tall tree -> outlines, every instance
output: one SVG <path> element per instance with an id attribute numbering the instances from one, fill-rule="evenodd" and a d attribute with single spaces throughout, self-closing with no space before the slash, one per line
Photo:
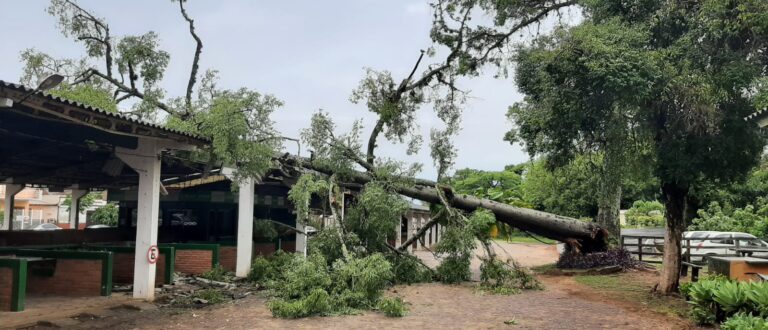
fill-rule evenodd
<path id="1" fill-rule="evenodd" d="M 578 27 L 561 31 L 551 38 L 544 38 L 521 52 L 521 59 L 531 65 L 522 65 L 519 73 L 528 104 L 543 108 L 539 120 L 551 121 L 563 136 L 547 135 L 551 140 L 544 141 L 555 152 L 570 152 L 574 142 L 618 128 L 607 111 L 618 114 L 626 124 L 618 126 L 650 147 L 655 175 L 659 178 L 666 211 L 666 233 L 663 270 L 658 288 L 661 293 L 675 293 L 679 282 L 681 235 L 685 231 L 690 188 L 711 181 L 726 182 L 744 175 L 756 162 L 765 142 L 755 124 L 744 121 L 744 117 L 755 110 L 755 106 L 765 92 L 764 74 L 768 60 L 766 52 L 768 38 L 768 3 L 752 0 L 708 0 L 694 2 L 593 0 L 583 2 L 587 20 Z M 581 104 L 582 100 L 599 101 L 598 106 L 588 103 Z"/>
<path id="2" fill-rule="evenodd" d="M 159 47 L 160 37 L 152 31 L 139 35 L 116 35 L 106 20 L 72 0 L 51 0 L 47 12 L 57 19 L 60 32 L 84 46 L 86 57 L 79 59 L 58 58 L 32 49 L 22 51 L 21 58 L 25 66 L 21 79 L 22 83 L 32 85 L 52 72 L 65 75 L 66 80 L 53 94 L 78 101 L 110 111 L 118 111 L 211 139 L 211 146 L 194 156 L 213 165 L 225 164 L 237 166 L 237 177 L 258 177 L 272 166 L 272 158 L 283 139 L 273 128 L 269 115 L 283 104 L 272 95 L 263 95 L 247 88 L 228 90 L 216 87 L 217 72 L 211 69 L 201 73 L 199 65 L 203 47 L 202 38 L 197 34 L 195 23 L 185 6 L 187 0 L 171 0 L 178 6 L 180 17 L 189 29 L 190 36 L 195 44 L 192 63 L 183 96 L 169 97 L 159 84 L 171 59 L 170 54 Z"/>
<path id="3" fill-rule="evenodd" d="M 435 63 L 425 64 L 425 55 L 435 55 L 433 51 L 422 51 L 411 70 L 400 81 L 387 71 L 368 70 L 358 89 L 353 92 L 352 101 L 366 104 L 368 110 L 378 116 L 367 139 L 362 138 L 362 122 L 357 122 L 348 133 L 338 134 L 331 117 L 320 111 L 313 118 L 311 127 L 303 133 L 303 139 L 315 151 L 311 162 L 287 158 L 282 160 L 283 166 L 292 164 L 328 175 L 333 179 L 361 184 L 384 182 L 391 192 L 430 202 L 469 211 L 484 208 L 492 211 L 498 220 L 520 229 L 532 231 L 547 237 L 568 242 L 575 249 L 587 251 L 604 249 L 604 232 L 597 226 L 558 216 L 456 193 L 451 187 L 427 180 L 413 179 L 421 165 L 415 164 L 411 166 L 375 156 L 382 136 L 393 143 L 407 143 L 407 152 L 415 152 L 420 145 L 421 138 L 416 135 L 415 113 L 422 107 L 431 103 L 437 115 L 443 122 L 443 129 L 433 129 L 430 138 L 431 155 L 438 170 L 438 181 L 442 180 L 447 170 L 451 167 L 455 153 L 451 140 L 458 131 L 463 103 L 467 93 L 459 88 L 457 82 L 460 77 L 477 75 L 483 66 L 501 61 L 514 34 L 538 24 L 545 18 L 572 4 L 572 1 L 523 1 L 523 6 L 498 4 L 494 1 L 467 1 L 441 0 L 435 2 L 432 38 L 446 56 Z M 492 28 L 484 28 L 470 23 L 473 11 L 495 12 L 497 25 Z"/>

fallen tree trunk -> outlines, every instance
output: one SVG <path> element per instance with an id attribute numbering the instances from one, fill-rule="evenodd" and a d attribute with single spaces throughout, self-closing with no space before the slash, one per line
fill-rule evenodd
<path id="1" fill-rule="evenodd" d="M 608 232 L 594 223 L 590 223 L 571 218 L 530 209 L 516 207 L 490 200 L 462 194 L 455 194 L 452 188 L 435 184 L 431 181 L 416 179 L 412 185 L 398 185 L 394 187 L 395 191 L 405 196 L 430 203 L 443 204 L 437 189 L 440 189 L 447 202 L 453 207 L 465 211 L 471 212 L 480 208 L 493 212 L 497 220 L 518 229 L 565 243 L 572 251 L 586 253 L 606 250 Z M 282 164 L 297 168 L 307 169 L 328 175 L 335 174 L 332 169 L 316 165 L 303 159 L 289 158 L 284 157 L 279 160 Z M 370 174 L 361 172 L 344 173 L 344 179 L 357 184 L 366 184 L 373 180 Z"/>

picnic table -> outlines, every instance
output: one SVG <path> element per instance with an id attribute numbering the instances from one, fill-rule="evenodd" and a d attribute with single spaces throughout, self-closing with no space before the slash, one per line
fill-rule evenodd
<path id="1" fill-rule="evenodd" d="M 738 248 L 730 248 L 729 250 L 735 251 L 737 253 L 741 256 L 752 256 L 753 253 L 759 252 L 763 252 L 768 253 L 768 248 L 762 247 L 740 247 Z"/>

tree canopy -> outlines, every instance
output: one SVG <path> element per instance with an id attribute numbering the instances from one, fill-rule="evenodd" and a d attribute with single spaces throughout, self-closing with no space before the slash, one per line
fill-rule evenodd
<path id="1" fill-rule="evenodd" d="M 160 36 L 152 31 L 137 35 L 120 35 L 115 33 L 106 20 L 71 0 L 52 0 L 47 10 L 57 21 L 60 32 L 85 47 L 85 57 L 78 59 L 59 58 L 30 48 L 20 53 L 24 68 L 21 83 L 33 86 L 50 74 L 57 73 L 65 75 L 65 82 L 50 93 L 108 111 L 117 111 L 210 139 L 212 143 L 208 149 L 193 155 L 196 159 L 213 164 L 225 164 L 237 168 L 236 177 L 258 177 L 272 166 L 272 158 L 281 144 L 282 138 L 275 130 L 270 115 L 283 104 L 272 95 L 265 95 L 245 87 L 232 90 L 218 88 L 218 73 L 212 69 L 201 72 L 199 63 L 204 43 L 196 32 L 194 21 L 186 10 L 184 0 L 172 1 L 178 4 L 181 19 L 188 25 L 191 39 L 196 45 L 184 96 L 169 96 L 159 85 L 171 60 L 170 54 L 159 46 Z"/>
<path id="2" fill-rule="evenodd" d="M 529 148 L 545 151 L 557 158 L 568 158 L 586 142 L 605 140 L 605 135 L 619 129 L 648 147 L 654 175 L 659 179 L 666 207 L 667 229 L 663 275 L 660 290 L 669 294 L 677 288 L 680 250 L 679 238 L 685 227 L 685 211 L 690 189 L 707 182 L 726 182 L 743 177 L 756 162 L 764 144 L 763 137 L 754 123 L 746 122 L 743 118 L 754 111 L 765 95 L 763 73 L 768 62 L 766 55 L 766 2 L 747 0 L 736 1 L 710 0 L 697 2 L 592 0 L 581 2 L 587 19 L 578 26 L 541 38 L 531 45 L 520 50 L 517 80 L 526 96 L 525 103 L 516 106 L 515 118 L 536 124 L 522 127 L 513 133 L 523 138 Z M 623 125 L 615 125 L 617 116 Z"/>

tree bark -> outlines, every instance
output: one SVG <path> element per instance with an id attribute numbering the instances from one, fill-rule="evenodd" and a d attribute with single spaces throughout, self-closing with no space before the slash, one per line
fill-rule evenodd
<path id="1" fill-rule="evenodd" d="M 671 183 L 662 184 L 662 191 L 665 201 L 666 217 L 666 226 L 664 246 L 663 265 L 660 282 L 657 288 L 658 292 L 665 294 L 676 293 L 679 285 L 679 276 L 681 268 L 681 247 L 682 235 L 686 227 L 685 219 L 688 188 Z"/>
<path id="2" fill-rule="evenodd" d="M 608 231 L 611 237 L 618 239 L 620 236 L 620 226 L 619 215 L 622 190 L 620 185 L 613 182 L 605 182 L 601 184 L 598 199 L 598 207 L 597 222 L 600 227 Z"/>
<path id="3" fill-rule="evenodd" d="M 446 186 L 439 186 L 447 201 L 451 206 L 461 210 L 470 212 L 479 208 L 483 208 L 493 212 L 497 220 L 519 229 L 568 244 L 569 248 L 573 251 L 585 253 L 603 251 L 607 248 L 606 240 L 609 233 L 595 223 L 590 223 L 571 218 L 530 209 L 520 208 L 486 199 L 460 194 L 455 194 L 451 188 Z M 443 204 L 437 190 L 434 186 L 426 186 L 415 183 L 411 185 L 395 185 L 393 190 L 402 195 L 430 203 Z M 333 170 L 296 158 L 282 158 L 278 160 L 284 165 L 291 167 L 308 169 L 329 175 L 333 175 Z M 360 184 L 365 184 L 374 180 L 369 174 L 360 172 L 345 173 L 345 180 Z M 426 182 L 421 179 L 414 182 Z"/>

